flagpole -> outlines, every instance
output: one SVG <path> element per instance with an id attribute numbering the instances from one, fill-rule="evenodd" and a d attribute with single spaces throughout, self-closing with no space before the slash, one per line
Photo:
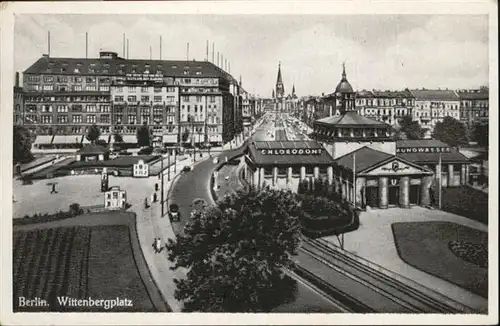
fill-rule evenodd
<path id="1" fill-rule="evenodd" d="M 439 168 L 438 176 L 439 174 L 438 191 L 438 208 L 441 209 L 442 205 L 442 157 L 440 152 L 439 154 L 439 160 L 438 164 Z"/>
<path id="2" fill-rule="evenodd" d="M 354 152 L 353 157 L 353 182 L 354 198 L 353 203 L 354 201 L 354 206 L 356 209 L 356 201 L 357 197 L 356 192 L 356 155 Z"/>

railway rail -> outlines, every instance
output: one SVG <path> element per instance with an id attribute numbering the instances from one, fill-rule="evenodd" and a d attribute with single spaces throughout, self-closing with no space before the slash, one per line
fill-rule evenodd
<path id="1" fill-rule="evenodd" d="M 303 244 L 300 250 L 320 263 L 325 265 L 334 272 L 341 274 L 361 284 L 382 297 L 391 301 L 401 308 L 401 312 L 416 313 L 469 313 L 474 311 L 470 308 L 436 293 L 432 295 L 383 273 L 329 246 L 325 240 L 319 239 L 304 239 Z M 355 298 L 345 291 L 341 291 L 321 277 L 310 272 L 299 265 L 295 274 L 311 283 L 325 295 L 342 305 L 346 312 L 354 312 L 358 313 L 377 312 L 376 309 L 362 302 L 359 297 Z"/>

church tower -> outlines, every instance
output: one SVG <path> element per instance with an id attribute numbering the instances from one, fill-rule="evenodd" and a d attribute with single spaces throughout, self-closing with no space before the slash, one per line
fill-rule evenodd
<path id="1" fill-rule="evenodd" d="M 283 84 L 281 70 L 281 65 L 279 62 L 278 70 L 278 74 L 277 76 L 275 98 L 276 96 L 275 106 L 276 110 L 281 111 L 283 110 L 283 102 L 285 95 L 284 85 Z"/>

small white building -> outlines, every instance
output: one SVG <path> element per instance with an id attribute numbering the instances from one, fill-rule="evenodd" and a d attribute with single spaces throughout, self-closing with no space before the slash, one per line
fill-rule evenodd
<path id="1" fill-rule="evenodd" d="M 104 203 L 105 209 L 110 210 L 114 210 L 125 209 L 127 200 L 126 195 L 126 191 L 124 190 L 120 190 L 119 186 L 114 186 L 104 193 Z"/>
<path id="2" fill-rule="evenodd" d="M 135 164 L 133 166 L 133 177 L 149 177 L 149 165 L 142 160 L 140 160 Z"/>

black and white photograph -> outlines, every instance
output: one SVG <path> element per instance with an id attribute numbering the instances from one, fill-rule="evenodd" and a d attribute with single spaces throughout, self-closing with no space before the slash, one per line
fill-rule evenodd
<path id="1" fill-rule="evenodd" d="M 497 27 L 496 3 L 466 10 L 347 12 L 314 2 L 315 10 L 297 2 L 293 13 L 284 1 L 269 11 L 252 4 L 191 3 L 193 9 L 182 12 L 176 4 L 141 2 L 144 12 L 122 3 L 96 5 L 95 11 L 72 2 L 53 11 L 40 3 L 41 12 L 13 2 L 4 8 L 2 28 L 2 153 L 2 302 L 1 324 L 15 324 L 18 316 L 35 323 L 72 315 L 65 324 L 83 323 L 82 314 L 101 316 L 111 323 L 172 323 L 168 316 L 176 313 L 177 324 L 186 316 L 198 316 L 196 323 L 266 323 L 264 319 L 231 319 L 227 313 L 248 313 L 275 318 L 272 323 L 301 323 L 316 324 L 355 323 L 356 316 L 372 316 L 361 322 L 375 324 L 399 315 L 398 325 L 441 316 L 470 325 L 498 321 L 497 201 L 498 70 Z M 143 321 L 134 313 L 148 313 Z M 132 313 L 113 318 L 113 313 Z"/>

